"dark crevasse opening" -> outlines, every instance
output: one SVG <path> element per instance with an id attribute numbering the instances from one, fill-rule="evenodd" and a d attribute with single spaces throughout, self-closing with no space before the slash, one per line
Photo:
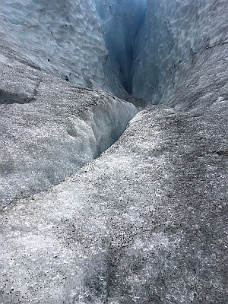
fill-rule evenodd
<path id="1" fill-rule="evenodd" d="M 106 46 L 109 52 L 109 57 L 111 68 L 116 77 L 119 79 L 124 89 L 131 95 L 132 93 L 132 68 L 136 57 L 135 50 L 135 41 L 140 28 L 145 19 L 146 9 L 146 0 L 96 0 L 96 6 L 98 14 L 101 20 Z"/>

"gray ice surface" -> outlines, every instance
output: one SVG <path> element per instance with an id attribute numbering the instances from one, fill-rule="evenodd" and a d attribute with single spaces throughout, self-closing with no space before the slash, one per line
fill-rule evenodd
<path id="1" fill-rule="evenodd" d="M 59 183 L 75 172 L 86 163 L 97 157 L 117 140 L 126 127 L 130 119 L 137 113 L 137 109 L 131 104 L 117 98 L 114 98 L 106 93 L 73 86 L 67 82 L 31 68 L 19 67 L 10 68 L 5 64 L 0 64 L 5 75 L 0 86 L 0 111 L 1 115 L 0 128 L 0 156 L 0 206 L 4 206 L 16 199 L 27 196 Z"/>

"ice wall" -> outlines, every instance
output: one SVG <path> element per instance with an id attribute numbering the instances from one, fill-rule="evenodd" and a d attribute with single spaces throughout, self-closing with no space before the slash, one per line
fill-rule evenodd
<path id="1" fill-rule="evenodd" d="M 228 38 L 227 22 L 222 16 L 226 1 L 208 0 L 196 0 L 198 1 L 184 0 L 180 1 L 176 0 L 147 0 L 147 12 L 145 21 L 137 37 L 135 48 L 135 53 L 137 57 L 134 62 L 132 86 L 133 86 L 132 94 L 136 97 L 154 103 L 163 102 L 166 96 L 177 86 L 179 82 L 186 78 L 189 70 L 191 70 L 195 57 L 204 50 L 227 42 Z"/>
<path id="2" fill-rule="evenodd" d="M 104 72 L 104 68 L 108 53 L 103 39 L 102 30 L 98 21 L 94 0 L 64 0 L 51 0 L 47 1 L 37 0 L 1 0 L 0 9 L 0 34 L 1 44 L 12 49 L 20 54 L 20 59 L 27 62 L 30 62 L 32 66 L 52 73 L 75 84 L 85 87 L 104 89 L 110 91 L 106 82 Z M 118 86 L 112 78 L 112 83 Z"/>

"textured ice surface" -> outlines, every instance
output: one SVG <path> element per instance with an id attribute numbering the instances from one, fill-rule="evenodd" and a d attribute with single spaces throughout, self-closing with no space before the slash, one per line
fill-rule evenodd
<path id="1" fill-rule="evenodd" d="M 133 88 L 133 95 L 137 98 L 141 98 L 154 103 L 163 102 L 163 98 L 168 94 L 181 82 L 188 77 L 187 73 L 191 68 L 195 58 L 196 54 L 201 53 L 210 48 L 218 46 L 228 42 L 228 31 L 227 18 L 223 18 L 228 15 L 227 0 L 216 1 L 218 0 L 201 0 L 193 1 L 189 0 L 181 1 L 175 0 L 171 1 L 165 0 L 149 0 L 147 3 L 147 13 L 145 22 L 138 35 L 135 47 L 135 52 L 137 57 L 134 63 L 132 84 Z"/>
<path id="2" fill-rule="evenodd" d="M 68 0 L 64 1 L 60 0 L 51 1 L 21 0 L 1 0 L 0 11 L 0 37 L 2 46 L 12 49 L 20 55 L 22 61 L 26 61 L 38 68 L 52 73 L 75 84 L 92 88 L 102 88 L 108 91 L 114 90 L 118 93 L 123 91 L 119 86 L 116 78 L 108 72 L 107 62 L 108 52 L 106 48 L 101 28 L 99 23 L 94 0 L 87 0 L 83 1 L 77 0 L 72 1 Z M 106 74 L 109 74 L 110 84 L 109 86 Z"/>
<path id="3" fill-rule="evenodd" d="M 14 207 L 8 207 L 0 216 L 1 230 L 0 249 L 0 298 L 3 304 L 16 303 L 46 303 L 50 304 L 75 303 L 212 303 L 226 303 L 225 259 L 226 255 L 226 201 L 228 193 L 227 156 L 218 152 L 227 151 L 227 129 L 219 126 L 227 125 L 227 101 L 205 111 L 204 115 L 197 117 L 188 113 L 181 113 L 169 108 L 154 107 L 139 113 L 133 120 L 119 141 L 94 162 L 82 168 L 76 175 L 49 191 L 21 201 Z"/>
<path id="4" fill-rule="evenodd" d="M 1 181 L 0 186 L 0 205 L 5 204 L 13 199 L 36 192 L 40 191 L 58 183 L 81 167 L 86 163 L 96 157 L 116 141 L 125 128 L 128 122 L 137 112 L 136 108 L 131 104 L 112 97 L 104 93 L 75 87 L 66 82 L 36 71 L 30 68 L 26 74 L 24 69 L 23 74 L 18 71 L 13 73 L 8 71 L 10 78 L 2 80 L 0 95 L 0 108 L 1 114 L 0 131 L 0 149 L 1 153 L 0 164 Z M 14 82 L 14 86 L 19 86 L 22 93 L 9 92 L 9 80 Z M 6 74 L 7 68 L 1 65 Z"/>

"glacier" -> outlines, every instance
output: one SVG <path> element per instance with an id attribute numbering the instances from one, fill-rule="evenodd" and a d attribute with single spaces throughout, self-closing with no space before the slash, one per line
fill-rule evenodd
<path id="1" fill-rule="evenodd" d="M 116 304 L 203 303 L 220 304 L 227 302 L 227 228 L 228 176 L 228 56 L 228 11 L 227 0 L 83 0 L 50 1 L 36 0 L 1 0 L 0 9 L 0 248 L 0 304 L 28 303 L 41 304 L 102 303 Z"/>

